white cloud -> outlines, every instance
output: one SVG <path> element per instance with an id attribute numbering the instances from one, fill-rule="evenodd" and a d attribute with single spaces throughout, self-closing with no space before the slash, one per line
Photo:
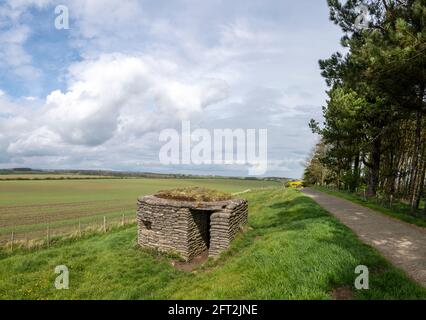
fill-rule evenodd
<path id="1" fill-rule="evenodd" d="M 7 1 L 0 5 L 0 68 L 9 69 L 18 76 L 27 79 L 32 79 L 34 80 L 41 75 L 41 71 L 33 66 L 32 56 L 23 48 L 31 33 L 30 27 L 26 25 L 23 17 L 27 9 L 32 6 L 40 8 L 51 2 L 47 0 L 18 0 L 16 1 Z"/>
<path id="2" fill-rule="evenodd" d="M 43 120 L 51 129 L 59 134 L 66 143 L 91 146 L 99 145 L 110 139 L 115 135 L 121 120 L 128 124 L 135 121 L 139 122 L 141 134 L 153 128 L 149 122 L 172 123 L 184 119 L 188 119 L 200 112 L 209 105 L 226 98 L 228 94 L 226 84 L 222 81 L 211 79 L 190 82 L 186 83 L 180 80 L 178 68 L 170 62 L 120 54 L 102 55 L 96 60 L 79 63 L 70 67 L 69 87 L 67 92 L 55 91 L 47 96 L 45 109 L 46 115 Z M 122 126 L 121 130 L 127 129 Z"/>
<path id="3" fill-rule="evenodd" d="M 16 156 L 44 156 L 55 155 L 59 153 L 62 147 L 61 142 L 59 136 L 50 130 L 46 127 L 41 127 L 26 135 L 24 135 L 13 142 L 7 147 L 7 152 Z"/>
<path id="4" fill-rule="evenodd" d="M 53 2 L 51 1 L 53 0 L 10 0 L 8 1 L 7 1 L 13 9 L 17 9 L 21 8 L 22 9 L 26 7 L 34 6 L 40 8 L 44 7 Z"/>
<path id="5" fill-rule="evenodd" d="M 210 79 L 203 79 L 199 80 L 195 79 L 193 83 L 183 83 L 176 80 L 169 81 L 165 79 L 158 82 L 157 86 L 154 90 L 154 98 L 160 112 L 166 113 L 171 112 L 180 120 L 186 119 L 190 119 L 193 114 L 199 113 L 207 106 L 211 104 L 216 103 L 227 98 L 229 94 L 229 89 L 227 84 L 224 80 Z"/>
<path id="6" fill-rule="evenodd" d="M 15 117 L 19 117 L 20 113 L 24 113 L 24 106 L 18 101 L 16 101 L 7 95 L 4 91 L 0 90 L 0 122 L 2 119 L 1 117 L 7 117 L 11 119 L 9 120 L 13 120 Z"/>
<path id="7" fill-rule="evenodd" d="M 59 0 L 9 0 L 0 5 L 0 67 L 12 80 L 15 75 L 28 79 L 35 86 L 44 84 L 33 79 L 46 71 L 35 67 L 62 70 L 55 76 L 66 80 L 66 86 L 56 86 L 52 77 L 42 99 L 37 90 L 25 93 L 39 97 L 7 97 L 8 89 L 1 85 L 6 94 L 0 95 L 0 163 L 24 163 L 30 166 L 125 168 L 143 170 L 138 164 L 149 164 L 153 169 L 158 156 L 157 132 L 163 128 L 179 126 L 181 119 L 190 119 L 211 126 L 254 128 L 270 127 L 275 131 L 271 135 L 271 167 L 273 171 L 298 174 L 301 166 L 280 163 L 283 156 L 293 159 L 301 158 L 315 140 L 306 125 L 312 113 L 317 116 L 324 99 L 324 83 L 319 74 L 317 60 L 328 56 L 337 47 L 339 35 L 328 21 L 326 5 L 306 1 L 217 1 L 204 2 L 188 1 L 164 1 L 66 0 L 60 2 L 70 8 L 70 30 L 65 33 L 69 42 L 61 42 L 82 60 L 69 65 L 49 65 L 44 61 L 40 64 L 25 47 L 29 39 L 43 45 L 43 34 L 33 34 L 30 23 L 53 27 L 53 21 L 37 21 L 37 10 L 52 10 Z M 301 10 L 308 5 L 312 10 Z"/>
<path id="8" fill-rule="evenodd" d="M 0 164 L 6 162 L 10 160 L 7 150 L 11 142 L 15 140 L 20 132 L 26 132 L 29 126 L 28 121 L 25 117 L 20 115 L 24 113 L 24 109 L 22 105 L 11 100 L 5 93 L 0 96 Z"/>

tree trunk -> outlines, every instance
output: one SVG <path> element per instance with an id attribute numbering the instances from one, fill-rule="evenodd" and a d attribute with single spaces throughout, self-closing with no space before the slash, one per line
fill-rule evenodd
<path id="1" fill-rule="evenodd" d="M 351 187 L 351 190 L 352 192 L 356 190 L 359 186 L 360 174 L 360 157 L 358 153 L 355 157 L 354 162 L 353 177 L 354 175 L 353 184 Z"/>
<path id="2" fill-rule="evenodd" d="M 409 187 L 410 188 L 409 192 L 411 207 L 411 211 L 413 214 L 416 210 L 416 192 L 418 183 L 419 169 L 419 154 L 421 142 L 421 132 L 422 116 L 421 111 L 418 111 L 416 115 L 416 124 L 415 137 L 413 155 L 413 159 L 411 173 L 411 183 Z M 423 184 L 423 181 L 420 182 Z"/>
<path id="3" fill-rule="evenodd" d="M 424 182 L 426 170 L 425 170 L 426 168 L 423 168 L 423 170 L 421 178 L 421 183 L 418 190 L 415 202 L 414 210 L 416 211 L 419 209 L 420 203 L 424 190 Z"/>
<path id="4" fill-rule="evenodd" d="M 424 199 L 425 205 L 424 203 L 424 207 L 423 214 L 425 218 L 426 216 L 426 196 Z"/>
<path id="5" fill-rule="evenodd" d="M 375 196 L 377 191 L 377 187 L 379 182 L 380 165 L 380 161 L 381 155 L 380 153 L 381 149 L 381 137 L 379 136 L 373 141 L 371 155 L 371 165 L 369 169 L 370 172 L 369 177 L 369 181 L 367 191 L 367 195 L 370 196 Z"/>
<path id="6" fill-rule="evenodd" d="M 425 186 L 426 170 L 426 145 L 423 140 L 423 145 L 421 149 L 421 154 L 420 158 L 421 160 L 419 166 L 419 171 L 421 172 L 420 177 L 418 184 L 418 188 L 415 201 L 415 210 L 417 211 L 419 208 L 421 199 L 423 195 Z"/>

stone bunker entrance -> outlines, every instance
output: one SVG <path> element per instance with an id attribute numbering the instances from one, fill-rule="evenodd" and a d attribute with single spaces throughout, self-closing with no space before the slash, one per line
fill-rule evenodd
<path id="1" fill-rule="evenodd" d="M 197 229 L 194 230 L 194 238 L 197 238 L 197 233 L 200 238 L 199 246 L 205 248 L 203 249 L 208 250 L 210 246 L 210 217 L 212 213 L 213 212 L 199 210 L 195 209 L 190 209 L 191 214 L 193 217 Z M 194 248 L 197 247 L 197 243 L 194 243 Z"/>
<path id="2" fill-rule="evenodd" d="M 208 250 L 208 257 L 215 257 L 228 248 L 231 242 L 248 219 L 248 208 L 247 201 L 239 199 L 234 199 L 222 201 L 206 202 L 183 201 L 170 199 L 165 199 L 152 195 L 138 198 L 137 220 L 138 224 L 138 244 L 143 247 L 155 249 L 160 251 L 179 254 L 184 260 L 188 261 Z"/>

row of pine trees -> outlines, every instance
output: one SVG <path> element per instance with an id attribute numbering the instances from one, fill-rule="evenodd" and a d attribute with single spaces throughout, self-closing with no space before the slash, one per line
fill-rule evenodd
<path id="1" fill-rule="evenodd" d="M 327 102 L 323 109 L 323 124 L 311 119 L 310 128 L 321 138 L 306 165 L 304 180 L 308 184 L 332 185 L 354 191 L 365 187 L 368 196 L 374 196 L 378 193 L 401 200 L 409 204 L 413 212 L 417 212 L 426 194 L 425 178 L 426 172 L 426 0 L 348 0 L 344 2 L 337 0 L 328 0 L 331 20 L 342 28 L 343 34 L 341 41 L 345 54 L 337 52 L 328 59 L 320 61 L 321 72 L 329 88 Z M 368 15 L 360 16 L 360 8 L 368 8 Z"/>

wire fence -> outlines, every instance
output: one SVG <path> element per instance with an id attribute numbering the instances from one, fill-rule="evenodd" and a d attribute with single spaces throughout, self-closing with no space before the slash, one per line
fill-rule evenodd
<path id="1" fill-rule="evenodd" d="M 40 227 L 35 226 L 34 228 L 27 229 L 22 225 L 16 226 L 16 228 L 7 228 L 12 230 L 0 233 L 0 247 L 8 249 L 13 251 L 18 248 L 26 248 L 28 249 L 39 246 L 49 246 L 59 239 L 75 237 L 81 237 L 90 233 L 99 232 L 107 232 L 117 227 L 128 225 L 136 222 L 136 218 L 135 214 L 122 213 L 124 214 L 111 216 L 106 215 L 87 217 L 83 219 L 68 221 L 56 221 L 50 224 Z"/>

